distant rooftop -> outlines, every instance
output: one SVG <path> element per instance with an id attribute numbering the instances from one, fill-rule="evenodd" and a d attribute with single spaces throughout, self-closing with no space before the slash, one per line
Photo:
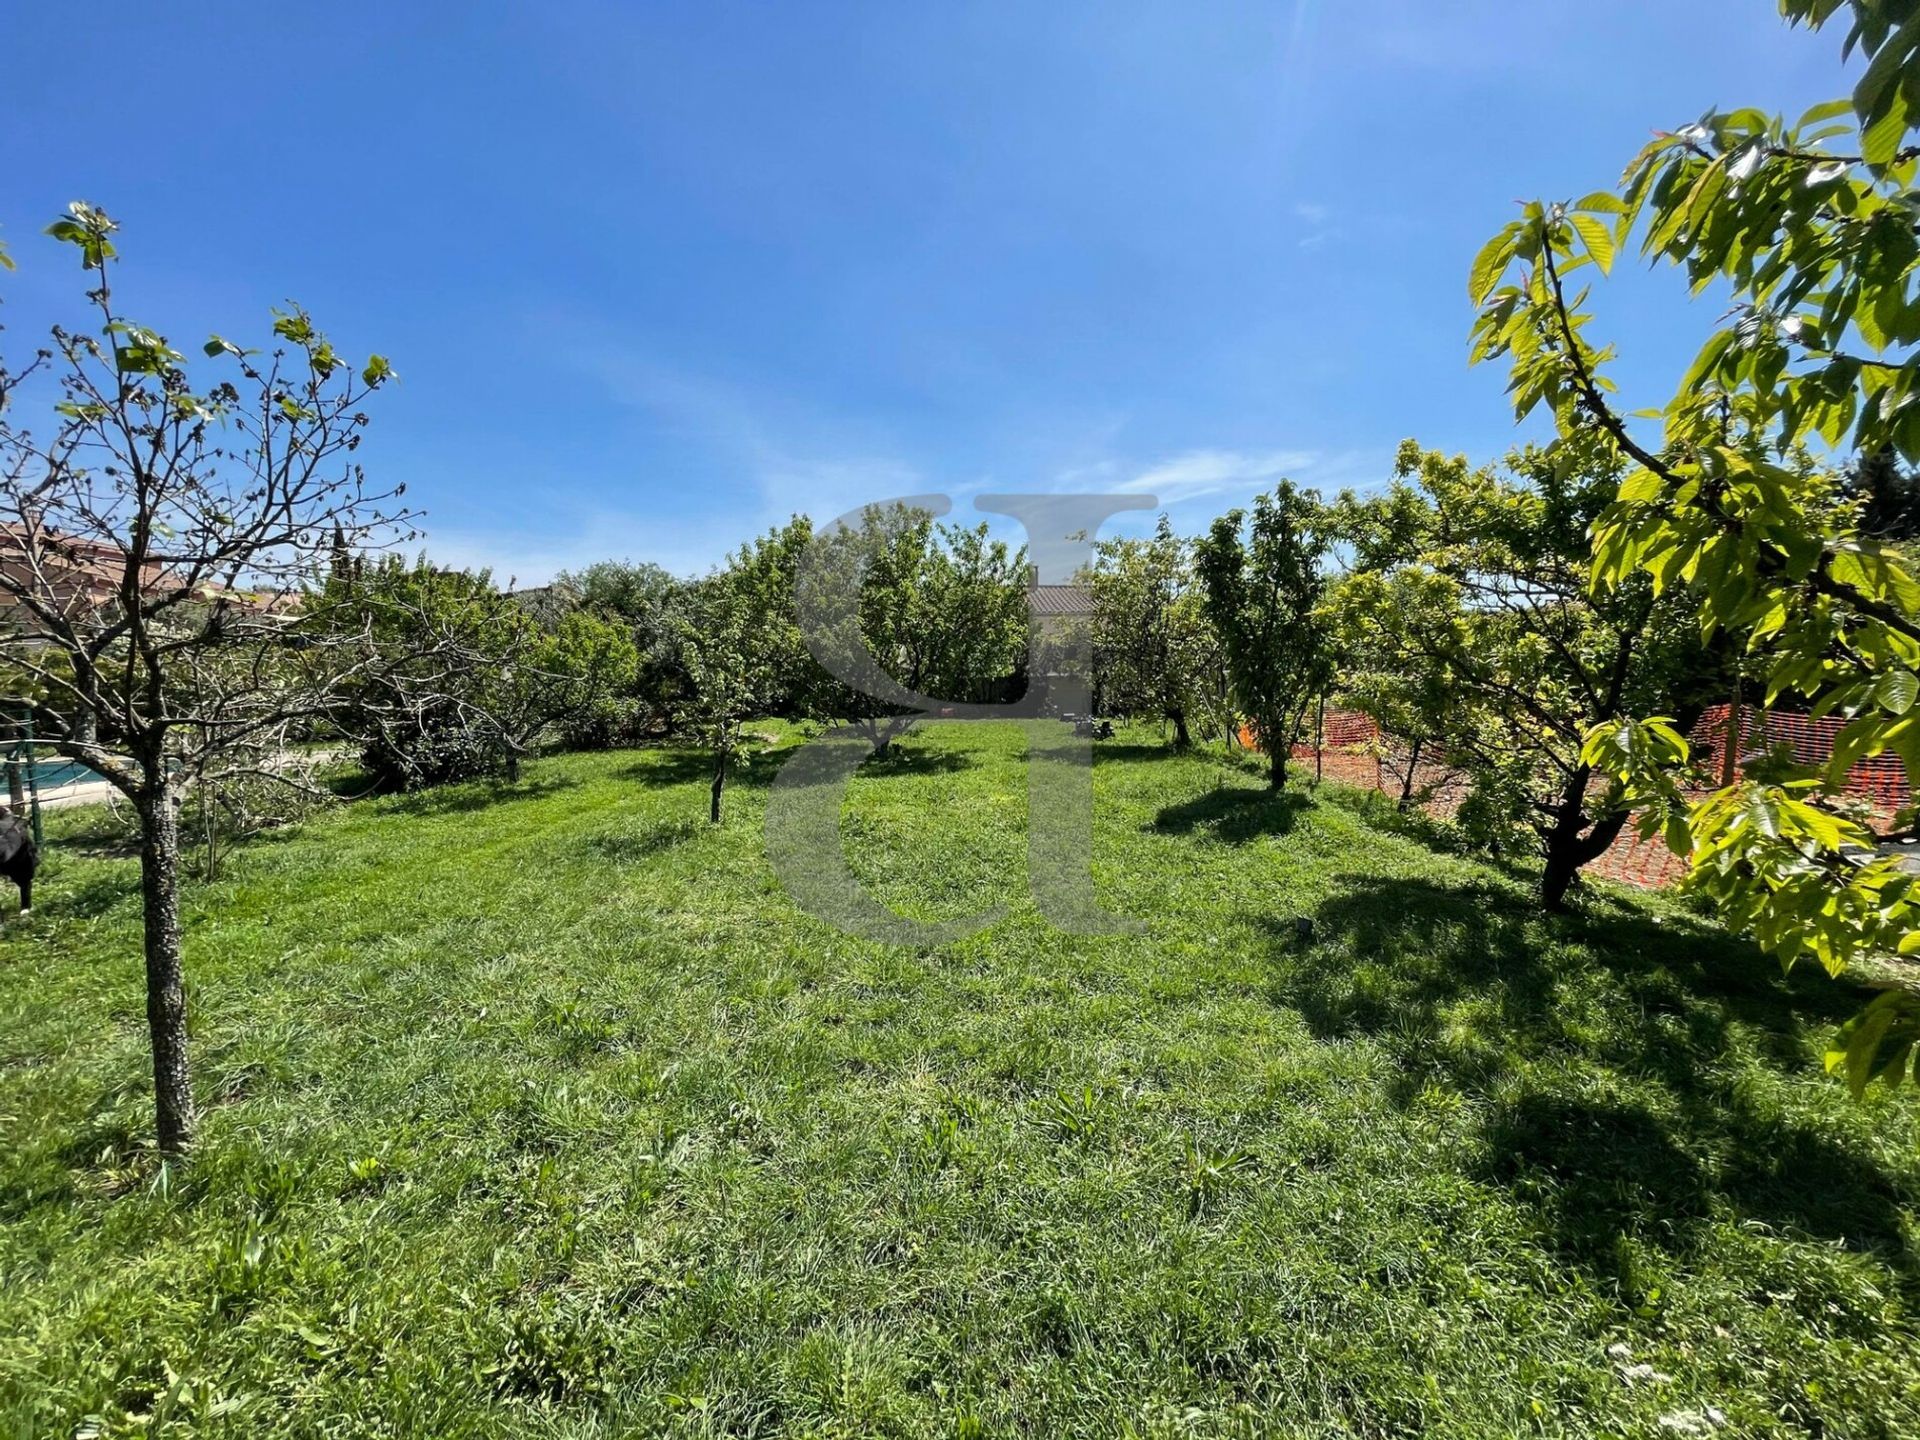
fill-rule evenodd
<path id="1" fill-rule="evenodd" d="M 1091 593 L 1082 586 L 1068 584 L 1040 584 L 1028 586 L 1029 605 L 1032 613 L 1043 616 L 1078 617 L 1089 616 L 1094 612 Z"/>

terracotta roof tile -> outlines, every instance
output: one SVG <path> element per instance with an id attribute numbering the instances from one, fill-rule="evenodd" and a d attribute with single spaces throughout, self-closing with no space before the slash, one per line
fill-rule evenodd
<path id="1" fill-rule="evenodd" d="M 1094 611 L 1091 593 L 1082 586 L 1067 584 L 1043 584 L 1028 587 L 1030 610 L 1037 615 L 1070 617 L 1091 615 Z"/>

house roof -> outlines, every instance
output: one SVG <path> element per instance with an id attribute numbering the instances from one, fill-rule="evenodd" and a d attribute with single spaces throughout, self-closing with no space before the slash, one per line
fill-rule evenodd
<path id="1" fill-rule="evenodd" d="M 1067 584 L 1041 584 L 1028 587 L 1029 606 L 1032 613 L 1041 616 L 1079 617 L 1090 616 L 1093 612 L 1092 593 L 1082 586 Z"/>
<path id="2" fill-rule="evenodd" d="M 91 607 L 113 603 L 124 578 L 128 552 L 118 543 L 41 528 L 35 538 L 19 522 L 0 522 L 0 566 L 19 587 L 43 590 L 47 598 L 64 607 L 78 602 Z M 203 600 L 222 600 L 262 614 L 276 614 L 299 609 L 300 596 L 288 590 L 270 594 L 229 587 L 210 581 L 195 587 Z M 140 587 L 148 596 L 184 586 L 187 581 L 158 561 L 148 560 L 141 565 Z"/>

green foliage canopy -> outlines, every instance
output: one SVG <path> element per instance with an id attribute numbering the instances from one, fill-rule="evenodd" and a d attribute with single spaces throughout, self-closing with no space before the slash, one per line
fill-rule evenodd
<path id="1" fill-rule="evenodd" d="M 1315 493 L 1300 491 L 1284 480 L 1273 491 L 1256 497 L 1250 515 L 1237 508 L 1218 518 L 1196 547 L 1196 568 L 1203 586 L 1204 609 L 1224 652 L 1234 702 L 1250 720 L 1256 736 L 1269 755 L 1271 787 L 1284 788 L 1289 751 L 1306 712 L 1331 681 L 1331 651 L 1318 610 L 1326 584 L 1321 566 L 1330 542 L 1329 518 Z"/>
<path id="2" fill-rule="evenodd" d="M 1606 589 L 1646 575 L 1660 592 L 1686 592 L 1707 635 L 1727 633 L 1766 664 L 1766 696 L 1846 719 L 1830 764 L 1817 770 L 1762 765 L 1733 787 L 1688 804 L 1676 770 L 1688 757 L 1677 727 L 1655 717 L 1611 723 L 1589 735 L 1588 760 L 1618 772 L 1654 828 L 1692 858 L 1689 882 L 1789 963 L 1809 954 L 1832 972 L 1875 952 L 1920 950 L 1912 878 L 1877 851 L 1872 830 L 1839 796 L 1854 761 L 1891 750 L 1920 776 L 1920 587 L 1894 547 L 1863 530 L 1828 476 L 1795 460 L 1803 450 L 1920 458 L 1920 193 L 1915 190 L 1920 112 L 1920 5 L 1913 0 L 1852 0 L 1847 45 L 1867 62 L 1851 98 L 1815 106 L 1792 124 L 1754 108 L 1711 113 L 1655 138 L 1629 165 L 1620 186 L 1571 203 L 1534 202 L 1487 245 L 1472 267 L 1473 359 L 1505 361 L 1518 414 L 1549 408 L 1565 444 L 1595 442 L 1614 448 L 1627 470 L 1614 502 L 1595 525 L 1595 585 Z M 1663 410 L 1659 439 L 1643 439 L 1613 400 L 1610 347 L 1591 341 L 1583 270 L 1605 275 L 1624 246 L 1637 241 L 1641 254 L 1684 270 L 1694 291 L 1730 293 L 1733 311 L 1709 337 Z M 1871 1078 L 1904 1076 L 1920 1029 L 1920 1003 L 1895 991 L 1861 1018 L 1830 1058 L 1860 1090 Z M 1839 0 L 1783 0 L 1787 17 L 1818 27 L 1840 12 Z"/>
<path id="3" fill-rule="evenodd" d="M 1092 599 L 1092 646 L 1105 707 L 1119 713 L 1143 713 L 1164 717 L 1172 726 L 1175 747 L 1190 744 L 1190 721 L 1221 727 L 1228 723 L 1223 655 L 1206 616 L 1191 543 L 1174 532 L 1168 516 L 1162 515 L 1151 539 L 1123 538 L 1100 542 L 1093 565 L 1082 579 Z"/>
<path id="4" fill-rule="evenodd" d="M 1477 467 L 1408 441 L 1401 446 L 1392 489 L 1366 501 L 1344 494 L 1336 508 L 1339 533 L 1353 553 L 1352 569 L 1331 591 L 1327 612 L 1348 665 L 1342 685 L 1359 705 L 1419 756 L 1461 774 L 1471 789 L 1458 817 L 1470 835 L 1497 850 L 1521 843 L 1544 857 L 1543 901 L 1558 906 L 1579 868 L 1606 851 L 1627 817 L 1619 786 L 1601 787 L 1581 753 L 1585 735 L 1600 720 L 1661 710 L 1692 716 L 1727 692 L 1723 667 L 1715 668 L 1678 599 L 1658 600 L 1645 577 L 1595 593 L 1591 585 L 1588 527 L 1612 502 L 1622 468 L 1609 449 L 1516 450 L 1502 467 Z M 1409 760 L 1404 794 L 1416 785 L 1415 765 Z"/>

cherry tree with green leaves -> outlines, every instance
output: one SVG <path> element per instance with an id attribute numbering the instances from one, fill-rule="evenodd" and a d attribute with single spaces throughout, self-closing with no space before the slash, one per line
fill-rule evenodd
<path id="1" fill-rule="evenodd" d="M 1308 709 L 1324 694 L 1332 676 L 1332 650 L 1319 609 L 1326 583 L 1322 565 L 1332 536 L 1328 517 L 1317 496 L 1282 480 L 1273 491 L 1256 497 L 1250 514 L 1237 508 L 1218 518 L 1196 544 L 1195 565 L 1203 587 L 1205 613 L 1221 642 L 1235 706 L 1246 716 L 1269 759 L 1269 784 L 1275 791 L 1285 787 L 1289 754 Z"/>
<path id="2" fill-rule="evenodd" d="M 556 576 L 555 586 L 574 598 L 582 612 L 615 618 L 629 629 L 637 654 L 634 679 L 619 713 L 606 712 L 592 731 L 569 727 L 571 737 L 580 744 L 603 745 L 636 739 L 655 726 L 671 731 L 687 687 L 680 642 L 683 631 L 677 619 L 686 596 L 687 584 L 656 564 L 608 560 Z"/>
<path id="3" fill-rule="evenodd" d="M 644 662 L 633 628 L 621 617 L 581 607 L 567 612 L 543 631 L 534 645 L 531 672 L 543 692 L 541 701 L 563 745 L 578 749 L 606 748 L 634 734 Z"/>
<path id="4" fill-rule="evenodd" d="M 1155 714 L 1169 723 L 1174 748 L 1189 747 L 1194 723 L 1224 723 L 1221 679 L 1224 661 L 1214 632 L 1203 611 L 1201 585 L 1194 567 L 1193 544 L 1175 533 L 1168 516 L 1162 515 L 1152 538 L 1116 538 L 1098 543 L 1095 562 L 1082 578 L 1092 603 L 1092 646 L 1107 706 L 1123 713 Z"/>
<path id="5" fill-rule="evenodd" d="M 921 678 L 930 693 L 959 703 L 988 703 L 1014 677 L 1027 658 L 1030 617 L 1026 584 L 1027 551 L 992 537 L 987 524 L 944 524 L 937 527 L 919 588 L 918 621 L 927 634 L 922 646 Z"/>
<path id="6" fill-rule="evenodd" d="M 813 665 L 799 637 L 792 596 L 798 560 L 812 540 L 812 527 L 805 517 L 796 517 L 739 549 L 727 565 L 689 586 L 675 616 L 688 693 L 684 713 L 694 736 L 713 756 L 709 803 L 709 822 L 721 823 L 725 787 L 744 745 L 746 721 L 794 702 L 812 682 Z"/>
<path id="7" fill-rule="evenodd" d="M 1561 908 L 1581 869 L 1607 851 L 1629 818 L 1619 784 L 1604 784 L 1582 752 L 1584 738 L 1596 723 L 1660 709 L 1690 720 L 1727 693 L 1726 667 L 1688 623 L 1681 599 L 1657 597 L 1645 576 L 1595 593 L 1591 584 L 1589 526 L 1613 499 L 1621 469 L 1611 452 L 1516 450 L 1499 466 L 1478 466 L 1404 442 L 1391 489 L 1366 501 L 1344 494 L 1334 511 L 1353 562 L 1326 605 L 1348 663 L 1342 686 L 1382 725 L 1399 729 L 1413 749 L 1401 794 L 1413 795 L 1419 757 L 1460 774 L 1468 788 L 1457 818 L 1469 836 L 1495 849 L 1528 848 L 1542 860 L 1541 902 Z"/>
<path id="8" fill-rule="evenodd" d="M 991 537 L 988 527 L 939 524 L 927 509 L 896 503 L 866 508 L 855 523 L 829 527 L 809 564 L 816 609 L 828 615 L 834 633 L 826 638 L 829 651 L 876 665 L 885 679 L 909 691 L 959 703 L 983 703 L 1015 675 L 1026 656 L 1029 621 L 1025 587 L 1026 551 Z M 849 724 L 883 757 L 919 717 L 870 688 L 832 677 L 816 664 L 807 706 L 813 716 Z"/>
<path id="9" fill-rule="evenodd" d="M 1845 52 L 1865 62 L 1851 98 L 1818 105 L 1792 123 L 1754 108 L 1711 113 L 1658 135 L 1629 164 L 1619 186 L 1572 202 L 1533 202 L 1486 246 L 1472 267 L 1473 359 L 1507 364 L 1517 413 L 1551 412 L 1563 445 L 1599 443 L 1614 449 L 1626 471 L 1614 502 L 1594 525 L 1594 584 L 1603 590 L 1649 576 L 1656 590 L 1690 596 L 1703 634 L 1730 636 L 1764 668 L 1766 703 L 1795 703 L 1843 721 L 1830 763 L 1815 768 L 1766 762 L 1699 799 L 1686 794 L 1687 742 L 1669 716 L 1639 715 L 1597 726 L 1587 738 L 1587 759 L 1621 777 L 1647 828 L 1691 859 L 1687 884 L 1788 964 L 1810 956 L 1832 973 L 1868 957 L 1920 953 L 1916 879 L 1880 852 L 1872 823 L 1845 799 L 1845 776 L 1857 760 L 1892 751 L 1920 776 L 1920 586 L 1893 544 L 1868 531 L 1835 477 L 1847 455 L 1920 460 L 1920 143 L 1920 0 L 1782 0 L 1783 15 L 1815 28 L 1846 17 Z M 1608 371 L 1614 350 L 1591 337 L 1591 277 L 1606 275 L 1625 247 L 1679 270 L 1725 314 L 1650 427 L 1618 401 Z M 1853 1021 L 1828 1057 L 1855 1088 L 1908 1075 L 1920 1036 L 1920 995 L 1894 988 Z M 1912 828 L 1911 803 L 1892 826 Z"/>

